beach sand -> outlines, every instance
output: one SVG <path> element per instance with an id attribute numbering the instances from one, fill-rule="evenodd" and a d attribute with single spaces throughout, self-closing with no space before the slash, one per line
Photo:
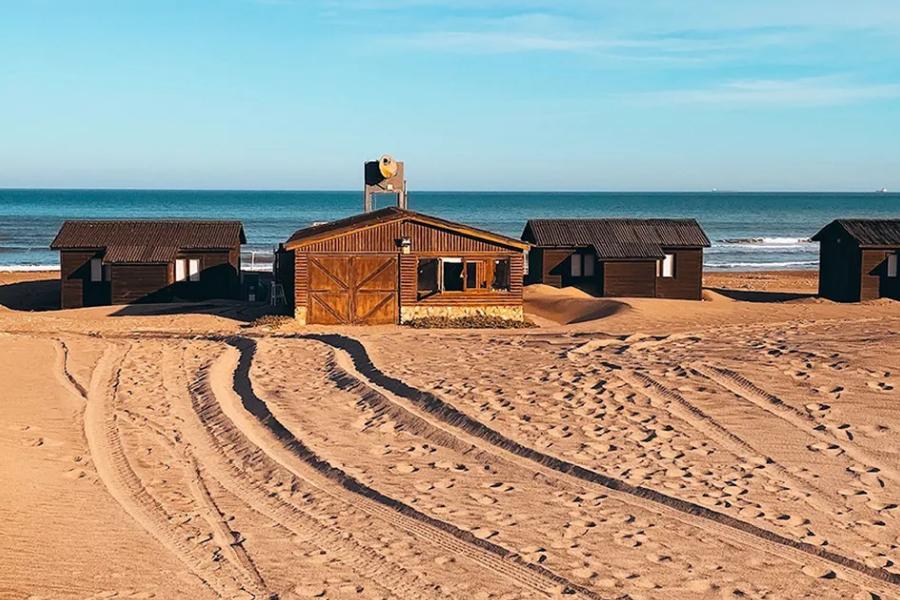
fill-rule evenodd
<path id="1" fill-rule="evenodd" d="M 403 598 L 897 598 L 900 584 L 900 302 L 839 304 L 815 298 L 815 273 L 707 273 L 703 302 L 645 299 L 596 299 L 574 289 L 526 287 L 526 311 L 540 327 L 527 330 L 414 330 L 395 326 L 339 329 L 248 326 L 260 311 L 237 303 L 55 310 L 56 274 L 0 274 L 0 381 L 4 383 L 0 475 L 0 598 L 156 597 Z"/>

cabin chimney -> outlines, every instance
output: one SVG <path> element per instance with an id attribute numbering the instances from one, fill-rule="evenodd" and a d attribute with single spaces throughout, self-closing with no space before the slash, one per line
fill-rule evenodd
<path id="1" fill-rule="evenodd" d="M 375 205 L 375 196 L 387 194 L 395 195 L 397 200 L 397 206 L 403 209 L 407 208 L 406 182 L 404 174 L 404 163 L 393 159 L 390 155 L 383 155 L 376 161 L 367 161 L 364 165 L 364 212 L 371 212 Z"/>

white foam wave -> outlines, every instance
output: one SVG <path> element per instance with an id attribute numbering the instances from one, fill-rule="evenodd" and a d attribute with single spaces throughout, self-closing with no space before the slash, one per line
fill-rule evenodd
<path id="1" fill-rule="evenodd" d="M 703 266 L 711 268 L 761 268 L 759 269 L 794 267 L 814 267 L 818 265 L 818 261 L 783 261 L 761 262 L 705 262 Z"/>
<path id="2" fill-rule="evenodd" d="M 729 245 L 754 246 L 770 246 L 774 245 L 781 246 L 806 245 L 814 243 L 808 238 L 784 237 L 751 237 L 749 238 L 729 238 L 718 240 L 718 243 Z"/>
<path id="3" fill-rule="evenodd" d="M 0 271 L 5 272 L 31 272 L 54 271 L 58 271 L 61 267 L 57 264 L 48 264 L 46 265 L 0 265 Z"/>

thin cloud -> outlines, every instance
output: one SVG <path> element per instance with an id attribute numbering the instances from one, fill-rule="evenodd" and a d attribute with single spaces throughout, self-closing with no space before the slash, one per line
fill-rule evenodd
<path id="1" fill-rule="evenodd" d="M 788 80 L 742 80 L 728 82 L 717 86 L 704 88 L 671 90 L 641 94 L 639 99 L 658 104 L 687 104 L 738 107 L 756 106 L 761 107 L 806 107 L 847 105 L 861 102 L 895 98 L 900 97 L 900 84 L 893 83 L 879 84 L 856 83 L 835 77 L 813 77 Z"/>

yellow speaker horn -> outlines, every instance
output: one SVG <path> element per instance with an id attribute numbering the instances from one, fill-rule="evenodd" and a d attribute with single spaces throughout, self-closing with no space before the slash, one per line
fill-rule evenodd
<path id="1" fill-rule="evenodd" d="M 398 163 L 389 155 L 382 155 L 379 159 L 378 164 L 381 175 L 386 179 L 390 178 L 396 175 L 398 171 Z"/>

